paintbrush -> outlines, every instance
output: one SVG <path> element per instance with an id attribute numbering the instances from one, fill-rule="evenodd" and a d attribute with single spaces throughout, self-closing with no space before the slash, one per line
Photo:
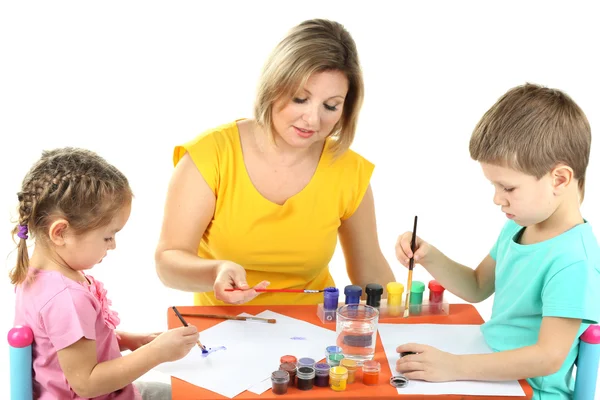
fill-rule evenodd
<path id="1" fill-rule="evenodd" d="M 184 326 L 186 327 L 189 325 L 188 324 L 183 317 L 179 312 L 175 306 L 172 307 L 172 308 L 179 319 Z M 198 340 L 197 343 L 198 347 L 202 350 L 202 353 L 208 353 L 208 351 L 205 346 L 201 344 L 200 340 Z"/>
<path id="2" fill-rule="evenodd" d="M 210 314 L 188 313 L 184 313 L 183 316 L 192 317 L 209 318 L 226 319 L 230 320 L 251 321 L 269 323 L 273 324 L 276 323 L 276 319 L 270 319 L 257 317 L 243 316 L 235 316 L 216 314 Z"/>
<path id="3" fill-rule="evenodd" d="M 412 275 L 414 267 L 414 255 L 416 244 L 417 219 L 415 215 L 414 221 L 414 225 L 412 235 L 411 246 L 412 256 L 409 261 L 409 268 L 407 284 L 407 291 L 405 301 L 405 308 L 403 317 L 405 318 L 409 316 L 409 302 L 411 290 L 412 282 Z"/>
<path id="4" fill-rule="evenodd" d="M 321 290 L 313 289 L 262 289 L 258 288 L 260 289 L 253 289 L 257 292 L 271 292 L 294 293 L 317 293 L 324 292 L 325 289 Z M 230 288 L 226 288 L 225 291 L 230 292 L 235 291 L 252 290 L 250 289 Z"/>

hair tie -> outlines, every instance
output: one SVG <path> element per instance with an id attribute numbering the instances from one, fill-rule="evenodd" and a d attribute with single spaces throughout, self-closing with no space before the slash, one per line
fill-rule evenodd
<path id="1" fill-rule="evenodd" d="M 26 225 L 18 225 L 18 230 L 17 235 L 20 239 L 27 240 L 28 238 L 28 226 Z"/>

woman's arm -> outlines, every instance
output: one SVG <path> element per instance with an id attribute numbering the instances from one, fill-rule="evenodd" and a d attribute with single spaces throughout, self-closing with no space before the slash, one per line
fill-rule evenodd
<path id="1" fill-rule="evenodd" d="M 385 287 L 386 283 L 395 281 L 394 275 L 387 261 L 383 255 L 378 241 L 374 202 L 371 186 L 369 185 L 359 206 L 351 217 L 343 221 L 339 229 L 340 241 L 345 258 L 348 274 L 352 283 L 364 287 L 370 283 L 377 283 Z"/>

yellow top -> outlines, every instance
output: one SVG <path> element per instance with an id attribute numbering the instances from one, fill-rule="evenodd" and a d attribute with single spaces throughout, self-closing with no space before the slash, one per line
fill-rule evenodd
<path id="1" fill-rule="evenodd" d="M 198 247 L 198 256 L 207 259 L 230 260 L 244 267 L 247 272 L 247 282 L 251 287 L 263 280 L 271 281 L 269 288 L 304 289 L 322 289 L 335 285 L 329 271 L 328 265 L 336 248 L 338 228 L 343 220 L 349 218 L 358 207 L 369 184 L 374 165 L 350 149 L 334 160 L 328 139 L 315 172 L 309 183 L 298 193 L 281 205 L 269 201 L 256 190 L 246 170 L 236 121 L 207 131 L 183 145 L 175 147 L 173 156 L 175 166 L 187 151 L 202 175 L 216 196 L 215 212 Z M 247 304 L 254 305 L 299 304 L 317 304 L 323 301 L 323 294 L 285 293 L 263 293 Z M 225 305 L 216 299 L 213 292 L 195 293 L 195 305 Z"/>

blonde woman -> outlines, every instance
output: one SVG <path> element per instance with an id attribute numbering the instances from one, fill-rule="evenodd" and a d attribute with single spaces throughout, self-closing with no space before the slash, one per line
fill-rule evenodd
<path id="1" fill-rule="evenodd" d="M 368 283 L 385 284 L 395 278 L 378 245 L 373 197 L 369 181 L 375 165 L 350 149 L 363 99 L 363 79 L 355 43 L 342 24 L 325 20 L 308 20 L 293 28 L 274 50 L 265 65 L 259 84 L 253 119 L 240 119 L 209 130 L 174 150 L 175 169 L 168 190 L 161 236 L 156 251 L 157 274 L 166 286 L 195 293 L 195 305 L 240 304 L 317 304 L 323 295 L 298 293 L 265 293 L 258 297 L 255 289 L 268 287 L 279 289 L 320 289 L 335 285 L 328 267 L 340 236 L 350 282 L 364 287 Z"/>

